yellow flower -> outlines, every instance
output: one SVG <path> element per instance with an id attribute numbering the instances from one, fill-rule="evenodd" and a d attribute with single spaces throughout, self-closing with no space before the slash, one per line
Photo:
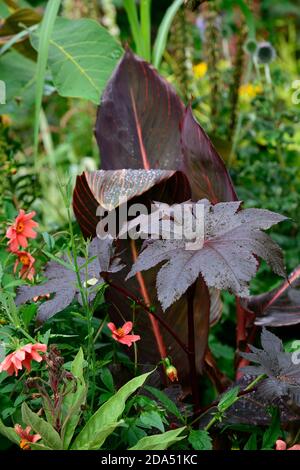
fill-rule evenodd
<path id="1" fill-rule="evenodd" d="M 246 101 L 250 101 L 255 98 L 258 94 L 261 94 L 263 90 L 261 86 L 259 85 L 253 85 L 249 83 L 250 84 L 245 84 L 240 86 L 239 90 L 239 94 L 240 98 L 245 100 Z"/>
<path id="2" fill-rule="evenodd" d="M 207 63 L 203 62 L 201 62 L 193 66 L 193 68 L 194 74 L 196 78 L 200 78 L 204 77 L 206 73 L 208 68 Z"/>
<path id="3" fill-rule="evenodd" d="M 3 114 L 0 118 L 2 123 L 4 127 L 7 127 L 11 125 L 12 123 L 12 121 L 9 115 L 5 114 Z"/>

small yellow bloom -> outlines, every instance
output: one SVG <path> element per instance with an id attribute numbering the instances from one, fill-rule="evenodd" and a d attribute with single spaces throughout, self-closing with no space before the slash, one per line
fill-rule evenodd
<path id="1" fill-rule="evenodd" d="M 255 85 L 248 83 L 250 84 L 245 84 L 240 86 L 239 90 L 239 94 L 240 98 L 245 100 L 246 101 L 250 101 L 256 97 L 257 95 L 262 93 L 263 91 L 262 87 L 259 85 Z"/>
<path id="2" fill-rule="evenodd" d="M 9 127 L 12 123 L 12 121 L 9 115 L 5 114 L 4 113 L 1 117 L 1 121 L 4 127 Z"/>
<path id="3" fill-rule="evenodd" d="M 204 77 L 207 72 L 208 67 L 207 64 L 208 63 L 202 62 L 199 63 L 193 66 L 193 68 L 194 74 L 196 78 L 200 78 Z"/>

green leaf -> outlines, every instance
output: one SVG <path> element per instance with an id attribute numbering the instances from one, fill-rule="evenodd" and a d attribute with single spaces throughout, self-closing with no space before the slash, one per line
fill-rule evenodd
<path id="1" fill-rule="evenodd" d="M 210 436 L 208 432 L 204 430 L 192 430 L 189 435 L 188 440 L 194 450 L 212 450 L 212 441 Z"/>
<path id="2" fill-rule="evenodd" d="M 245 445 L 243 450 L 257 450 L 257 434 L 255 433 L 253 433 L 249 438 L 246 444 Z"/>
<path id="3" fill-rule="evenodd" d="M 177 12 L 182 5 L 184 0 L 174 0 L 171 6 L 167 10 L 161 23 L 159 27 L 153 50 L 153 63 L 154 67 L 159 68 L 164 51 L 165 50 L 168 36 L 172 23 Z"/>
<path id="4" fill-rule="evenodd" d="M 132 36 L 135 42 L 136 52 L 139 56 L 144 57 L 144 44 L 143 37 L 141 41 L 141 30 L 138 17 L 137 8 L 135 0 L 124 0 L 123 5 L 126 12 Z"/>
<path id="5" fill-rule="evenodd" d="M 114 387 L 114 383 L 112 375 L 109 369 L 107 368 L 102 368 L 100 374 L 101 380 L 105 386 L 109 391 L 114 392 L 115 388 Z"/>
<path id="6" fill-rule="evenodd" d="M 164 433 L 156 435 L 144 437 L 134 446 L 128 450 L 164 450 L 173 444 L 185 438 L 187 436 L 178 437 L 187 427 L 182 427 L 175 430 L 168 431 Z"/>
<path id="7" fill-rule="evenodd" d="M 61 96 L 82 98 L 90 100 L 96 104 L 99 104 L 101 95 L 119 59 L 121 58 L 123 51 L 121 47 L 111 35 L 96 21 L 88 19 L 71 20 L 59 17 L 56 21 L 50 41 L 49 48 L 49 57 L 48 62 L 53 78 L 53 82 Z M 31 35 L 33 47 L 37 48 L 40 36 L 39 29 Z"/>
<path id="8" fill-rule="evenodd" d="M 46 446 L 42 444 L 36 443 L 30 443 L 30 449 L 33 450 L 52 450 L 51 448 Z"/>
<path id="9" fill-rule="evenodd" d="M 238 385 L 237 387 L 234 387 L 226 392 L 222 397 L 219 402 L 218 406 L 218 410 L 222 413 L 224 412 L 237 401 L 237 397 L 240 389 L 239 389 Z"/>
<path id="10" fill-rule="evenodd" d="M 142 413 L 139 418 L 139 425 L 143 427 L 150 428 L 155 428 L 162 432 L 164 432 L 164 426 L 161 417 L 159 413 L 154 411 L 148 411 Z"/>
<path id="11" fill-rule="evenodd" d="M 21 317 L 23 320 L 25 326 L 28 327 L 31 321 L 34 317 L 36 315 L 37 309 L 37 304 L 33 303 L 31 304 L 25 304 L 20 306 L 19 309 L 19 313 Z"/>
<path id="12" fill-rule="evenodd" d="M 274 408 L 271 410 L 272 418 L 271 423 L 269 428 L 265 431 L 264 436 L 263 434 L 262 450 L 265 450 L 272 449 L 276 441 L 281 434 L 280 419 L 280 413 L 278 408 Z"/>
<path id="13" fill-rule="evenodd" d="M 21 408 L 22 414 L 22 418 L 25 424 L 31 427 L 34 431 L 36 433 L 40 434 L 45 445 L 46 446 L 54 450 L 62 450 L 62 442 L 60 437 L 56 430 L 47 422 L 41 418 L 35 413 L 31 411 L 24 401 Z"/>
<path id="14" fill-rule="evenodd" d="M 134 378 L 118 390 L 106 403 L 101 406 L 89 420 L 76 438 L 72 446 L 72 450 L 96 450 L 100 448 L 104 442 L 106 438 L 114 429 L 118 425 L 117 421 L 124 410 L 126 401 L 130 395 L 136 391 L 140 387 L 141 387 L 147 378 L 152 372 L 150 372 Z"/>
<path id="15" fill-rule="evenodd" d="M 0 433 L 8 439 L 18 445 L 20 444 L 20 437 L 19 437 L 14 429 L 14 428 L 9 427 L 5 426 L 3 422 L 0 419 Z"/>
<path id="16" fill-rule="evenodd" d="M 87 390 L 85 384 L 83 371 L 84 367 L 84 356 L 81 347 L 72 363 L 71 368 L 71 372 L 76 379 L 76 389 L 73 393 L 72 391 L 67 394 L 64 400 L 64 407 L 67 411 L 66 412 L 66 417 L 62 426 L 61 434 L 63 441 L 63 448 L 68 449 L 77 426 L 81 415 L 81 406 L 85 403 Z"/>
<path id="17" fill-rule="evenodd" d="M 47 248 L 50 252 L 53 251 L 53 250 L 55 246 L 55 241 L 54 237 L 47 232 L 42 232 L 43 239 L 47 246 Z"/>
<path id="18" fill-rule="evenodd" d="M 144 57 L 149 63 L 151 60 L 151 0 L 140 0 L 140 19 L 141 35 L 144 45 Z"/>
<path id="19" fill-rule="evenodd" d="M 184 419 L 181 413 L 174 402 L 171 400 L 169 398 L 165 393 L 153 387 L 149 386 L 145 386 L 145 389 L 149 391 L 156 399 L 160 401 L 167 411 L 177 417 L 180 421 L 184 422 Z"/>

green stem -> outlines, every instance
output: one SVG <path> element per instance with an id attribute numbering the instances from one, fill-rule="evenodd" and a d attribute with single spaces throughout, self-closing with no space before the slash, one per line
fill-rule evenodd
<path id="1" fill-rule="evenodd" d="M 253 389 L 256 385 L 259 382 L 264 378 L 267 376 L 265 374 L 261 374 L 261 375 L 257 377 L 242 391 L 239 394 L 234 401 L 231 406 L 234 404 L 246 394 L 253 390 Z M 217 414 L 213 416 L 213 417 L 205 427 L 204 430 L 207 431 L 218 421 L 219 417 L 219 415 Z"/>
<path id="2" fill-rule="evenodd" d="M 74 266 L 77 279 L 78 286 L 81 297 L 84 310 L 86 314 L 87 326 L 87 361 L 89 366 L 88 369 L 92 371 L 92 382 L 90 383 L 91 391 L 91 410 L 93 409 L 94 399 L 96 386 L 95 385 L 95 363 L 94 344 L 92 323 L 93 313 L 88 301 L 87 291 L 84 287 L 81 280 L 80 273 L 80 269 L 78 265 L 77 256 L 78 258 L 74 235 L 70 208 L 67 204 L 67 210 L 69 227 L 71 243 L 71 248 Z M 89 383 L 89 377 L 88 380 Z"/>

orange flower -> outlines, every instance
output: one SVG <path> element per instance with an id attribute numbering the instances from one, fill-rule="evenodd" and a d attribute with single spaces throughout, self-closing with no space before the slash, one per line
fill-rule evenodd
<path id="1" fill-rule="evenodd" d="M 125 323 L 122 327 L 117 329 L 114 323 L 109 323 L 107 324 L 108 328 L 112 331 L 112 337 L 117 341 L 122 344 L 126 344 L 129 348 L 131 346 L 133 342 L 140 340 L 140 336 L 138 335 L 129 335 L 130 331 L 132 330 L 133 326 L 132 321 L 131 323 L 130 321 Z"/>
<path id="2" fill-rule="evenodd" d="M 17 251 L 19 246 L 26 248 L 28 244 L 27 239 L 30 238 L 36 238 L 37 233 L 32 229 L 38 226 L 38 223 L 32 220 L 31 219 L 35 216 L 35 212 L 33 211 L 25 215 L 25 211 L 21 209 L 13 224 L 9 227 L 6 233 L 6 237 L 9 238 L 8 246 L 10 251 L 15 252 Z"/>
<path id="3" fill-rule="evenodd" d="M 33 266 L 35 261 L 35 258 L 29 253 L 25 251 L 18 251 L 15 253 L 18 257 L 14 265 L 14 273 L 15 273 L 20 262 L 22 265 L 19 275 L 19 276 L 23 279 L 33 280 L 33 277 L 35 273 L 35 270 Z"/>
<path id="4" fill-rule="evenodd" d="M 287 445 L 285 441 L 279 439 L 276 441 L 276 445 L 275 450 L 300 450 L 300 444 L 297 444 L 287 449 Z"/>
<path id="5" fill-rule="evenodd" d="M 30 343 L 9 354 L 0 364 L 0 372 L 6 371 L 8 375 L 12 375 L 15 373 L 17 377 L 19 370 L 22 370 L 23 366 L 30 372 L 31 368 L 31 361 L 41 362 L 43 358 L 37 351 L 46 352 L 47 348 L 47 344 L 37 343 L 34 344 Z"/>
<path id="6" fill-rule="evenodd" d="M 30 434 L 31 432 L 31 428 L 32 427 L 28 426 L 24 429 L 18 424 L 16 424 L 14 430 L 15 428 L 16 433 L 21 437 L 20 446 L 23 450 L 29 450 L 30 448 L 30 443 L 34 443 L 41 439 L 41 435 L 39 434 Z"/>

